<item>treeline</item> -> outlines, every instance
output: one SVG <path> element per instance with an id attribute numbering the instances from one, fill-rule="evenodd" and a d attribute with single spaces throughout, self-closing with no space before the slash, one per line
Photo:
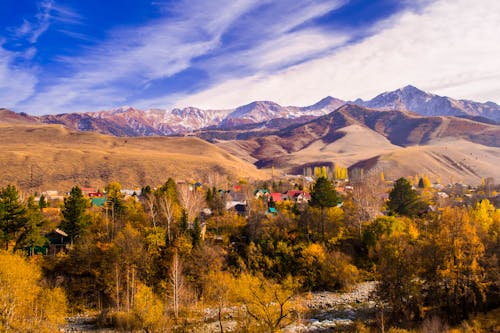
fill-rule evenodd
<path id="1" fill-rule="evenodd" d="M 383 178 L 378 176 L 360 178 L 353 186 L 353 192 L 340 198 L 331 181 L 320 176 L 311 188 L 311 201 L 305 205 L 289 201 L 274 204 L 277 213 L 269 213 L 267 198 L 254 199 L 251 185 L 243 184 L 241 191 L 248 194 L 246 216 L 225 209 L 226 192 L 215 186 L 207 188 L 178 185 L 171 179 L 156 190 L 146 186 L 139 197 L 123 197 L 118 183 L 108 184 L 105 207 L 93 207 L 78 187 L 74 187 L 62 206 L 58 224 L 45 220 L 40 208 L 32 199 L 22 200 L 14 187 L 8 186 L 0 191 L 0 214 L 1 238 L 7 250 L 14 249 L 28 253 L 31 247 L 43 243 L 42 231 L 49 225 L 58 227 L 68 234 L 71 243 L 67 251 L 37 259 L 42 275 L 34 275 L 32 282 L 50 291 L 64 290 L 72 311 L 98 310 L 100 324 L 127 330 L 141 329 L 150 332 L 179 331 L 194 327 L 208 318 L 205 309 L 214 309 L 208 319 L 219 322 L 218 330 L 223 332 L 227 315 L 236 321 L 240 331 L 275 332 L 308 313 L 297 294 L 304 291 L 348 290 L 361 280 L 377 280 L 379 327 L 395 326 L 413 328 L 430 318 L 439 318 L 452 326 L 476 313 L 499 307 L 500 212 L 486 199 L 471 207 L 446 207 L 437 211 L 427 211 L 427 197 L 418 194 L 404 178 L 396 181 L 385 204 L 379 195 L 384 191 Z M 4 322 L 4 313 L 0 308 L 0 323 Z"/>

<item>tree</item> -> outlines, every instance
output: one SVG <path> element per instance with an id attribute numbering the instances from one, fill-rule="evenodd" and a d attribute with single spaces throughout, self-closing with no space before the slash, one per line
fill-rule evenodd
<path id="1" fill-rule="evenodd" d="M 202 232 L 198 217 L 197 219 L 196 217 L 193 223 L 192 236 L 193 247 L 194 246 L 199 245 L 200 242 L 202 237 L 201 232 L 202 234 Z"/>
<path id="2" fill-rule="evenodd" d="M 177 249 L 176 249 L 173 257 L 169 275 L 171 288 L 172 288 L 172 294 L 171 294 L 174 313 L 175 318 L 177 321 L 179 314 L 179 308 L 182 297 L 185 290 L 184 286 L 183 267 L 182 262 L 179 257 Z"/>
<path id="3" fill-rule="evenodd" d="M 295 285 L 294 281 L 290 278 L 285 279 L 281 284 L 277 284 L 263 278 L 258 278 L 248 274 L 242 274 L 238 282 L 238 289 L 233 291 L 237 293 L 236 299 L 243 303 L 247 314 L 253 320 L 259 331 L 272 332 L 278 332 L 282 328 L 291 323 L 295 320 L 294 315 L 299 309 L 299 305 L 293 302 L 292 298 L 294 294 Z"/>
<path id="4" fill-rule="evenodd" d="M 5 245 L 5 249 L 8 250 L 9 246 L 9 242 L 15 238 L 17 233 L 24 227 L 27 221 L 25 214 L 26 212 L 26 208 L 21 201 L 17 189 L 12 185 L 8 185 L 8 186 L 0 190 L 0 236 Z"/>
<path id="5" fill-rule="evenodd" d="M 452 208 L 446 207 L 439 218 L 432 220 L 429 227 L 427 247 L 421 257 L 427 261 L 424 277 L 428 282 L 429 294 L 428 303 L 444 312 L 452 323 L 457 323 L 467 318 L 469 314 L 478 310 L 485 299 L 485 291 L 486 287 L 484 269 L 481 264 L 484 254 L 485 248 L 478 235 L 477 229 L 465 208 L 456 207 Z"/>
<path id="6" fill-rule="evenodd" d="M 48 207 L 48 203 L 44 195 L 41 195 L 39 199 L 39 205 L 40 209 L 46 208 Z"/>
<path id="7" fill-rule="evenodd" d="M 40 332 L 44 333 L 60 331 L 61 326 L 65 323 L 66 306 L 66 299 L 61 289 L 57 288 L 53 289 L 43 288 L 40 283 L 41 277 L 41 271 L 32 263 L 28 262 L 18 255 L 5 252 L 0 252 L 0 332 Z"/>
<path id="8" fill-rule="evenodd" d="M 189 226 L 188 221 L 188 217 L 187 213 L 185 209 L 182 209 L 181 214 L 180 223 L 180 228 L 182 233 L 185 234 L 187 233 Z"/>
<path id="9" fill-rule="evenodd" d="M 69 196 L 64 199 L 64 204 L 61 212 L 63 216 L 63 219 L 59 227 L 68 234 L 72 242 L 86 230 L 90 224 L 90 218 L 86 211 L 89 206 L 89 200 L 84 197 L 81 189 L 77 186 L 72 188 Z"/>
<path id="10" fill-rule="evenodd" d="M 224 214 L 225 203 L 224 199 L 220 192 L 218 191 L 217 190 L 215 186 L 211 189 L 209 188 L 207 191 L 205 199 L 208 206 L 211 210 L 213 214 L 220 215 Z"/>
<path id="11" fill-rule="evenodd" d="M 381 214 L 383 188 L 382 180 L 375 174 L 370 175 L 363 175 L 352 180 L 352 187 L 353 185 L 352 196 L 353 210 L 351 214 L 349 214 L 349 218 L 357 227 L 361 237 L 363 223 L 371 220 Z"/>
<path id="12" fill-rule="evenodd" d="M 319 177 L 313 186 L 311 193 L 311 199 L 309 203 L 312 207 L 319 207 L 321 211 L 321 233 L 324 239 L 325 231 L 325 222 L 324 209 L 328 207 L 333 207 L 337 205 L 339 199 L 332 183 L 328 179 L 324 177 Z"/>
<path id="13" fill-rule="evenodd" d="M 107 207 L 111 208 L 111 219 L 114 224 L 117 217 L 123 214 L 125 209 L 124 204 L 123 196 L 121 192 L 121 184 L 117 182 L 112 182 L 107 185 L 105 189 L 107 198 L 106 203 Z"/>
<path id="14" fill-rule="evenodd" d="M 388 207 L 391 214 L 397 214 L 407 216 L 414 216 L 423 209 L 425 204 L 420 200 L 415 190 L 413 190 L 411 184 L 404 178 L 399 178 L 394 185 L 394 186 L 389 195 Z"/>
<path id="15" fill-rule="evenodd" d="M 39 246 L 43 246 L 47 241 L 47 239 L 41 235 L 41 231 L 40 229 L 44 222 L 44 218 L 38 205 L 34 203 L 34 199 L 31 195 L 28 200 L 26 208 L 26 223 L 22 229 L 21 233 L 16 242 L 15 249 L 29 248 L 29 255 L 32 255 L 34 247 Z"/>
<path id="16" fill-rule="evenodd" d="M 410 321 L 422 319 L 423 315 L 422 279 L 419 278 L 419 271 L 421 266 L 418 261 L 420 257 L 418 239 L 419 235 L 411 220 L 406 219 L 398 222 L 407 222 L 404 224 L 395 225 L 387 226 L 393 230 L 387 230 L 381 234 L 379 239 L 375 247 L 375 251 L 378 258 L 377 272 L 380 277 L 380 283 L 377 288 L 378 294 L 389 305 L 395 321 L 399 321 L 403 320 Z"/>
<path id="17" fill-rule="evenodd" d="M 162 215 L 165 219 L 166 227 L 167 242 L 169 245 L 173 241 L 173 237 L 172 232 L 173 224 L 178 214 L 179 208 L 178 204 L 176 202 L 175 197 L 170 196 L 167 191 L 163 192 L 164 191 L 159 191 L 157 201 L 158 199 L 159 209 Z"/>

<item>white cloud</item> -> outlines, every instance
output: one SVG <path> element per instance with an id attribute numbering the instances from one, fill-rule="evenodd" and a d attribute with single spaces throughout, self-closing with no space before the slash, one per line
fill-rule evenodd
<path id="1" fill-rule="evenodd" d="M 34 87 L 37 81 L 36 77 L 30 70 L 13 66 L 13 62 L 17 55 L 17 54 L 4 50 L 0 45 L 0 107 L 12 108 L 19 102 L 31 95 L 34 91 Z"/>
<path id="2" fill-rule="evenodd" d="M 223 16 L 219 12 L 200 10 L 204 2 L 195 3 L 191 2 L 181 3 L 178 8 L 180 12 L 174 19 L 155 22 L 147 26 L 131 29 L 121 29 L 113 31 L 107 41 L 91 49 L 82 57 L 60 57 L 59 61 L 72 68 L 74 74 L 58 79 L 57 83 L 46 88 L 18 107 L 29 112 L 45 113 L 87 111 L 111 107 L 125 103 L 131 87 L 142 84 L 146 85 L 152 80 L 159 79 L 173 75 L 189 67 L 192 58 L 203 54 L 218 46 L 220 36 L 230 24 L 252 5 L 253 1 L 246 0 L 238 1 L 223 0 L 221 6 L 225 9 Z"/>
<path id="3" fill-rule="evenodd" d="M 232 62 L 238 66 L 257 69 L 283 65 L 290 61 L 300 61 L 303 57 L 313 55 L 340 43 L 341 37 L 333 38 L 312 30 L 290 33 L 288 30 L 339 5 L 340 1 L 308 1 L 298 4 L 293 0 L 277 4 L 273 1 L 240 0 L 221 0 L 213 2 L 199 0 L 179 2 L 172 8 L 165 8 L 169 13 L 168 18 L 153 22 L 146 26 L 134 28 L 120 29 L 111 32 L 108 40 L 88 50 L 82 57 L 61 57 L 57 59 L 70 68 L 73 73 L 63 78 L 59 78 L 55 84 L 45 88 L 19 107 L 30 112 L 44 113 L 86 111 L 112 107 L 125 103 L 152 105 L 145 99 L 130 101 L 130 95 L 132 91 L 148 86 L 152 81 L 172 76 L 191 66 L 193 58 L 221 51 L 221 39 L 225 33 L 236 31 L 249 35 L 255 26 L 264 31 L 255 49 L 248 52 L 240 51 L 240 63 L 236 64 L 232 55 L 226 56 L 226 50 L 212 59 L 218 65 L 210 66 L 209 62 L 205 62 L 205 69 L 215 77 L 225 74 L 223 66 L 224 62 Z M 272 6 L 265 16 L 259 16 L 249 25 L 245 25 L 246 15 L 262 5 Z M 165 101 L 157 107 L 163 107 L 172 102 L 173 95 L 153 98 L 156 102 Z M 285 62 L 280 61 L 280 53 L 273 45 L 273 41 L 288 56 Z M 314 44 L 308 44 L 305 40 L 310 40 Z"/>
<path id="4" fill-rule="evenodd" d="M 244 104 L 253 100 L 273 100 L 285 105 L 308 105 L 328 95 L 346 99 L 370 98 L 382 91 L 392 90 L 410 84 L 432 92 L 458 98 L 467 98 L 481 101 L 490 100 L 500 102 L 500 42 L 500 1 L 488 0 L 477 3 L 466 0 L 449 1 L 443 0 L 431 4 L 420 11 L 400 14 L 379 25 L 380 29 L 375 35 L 356 44 L 343 47 L 326 56 L 273 73 L 262 72 L 243 78 L 234 78 L 218 84 L 207 90 L 185 97 L 176 103 L 180 106 L 190 105 L 207 108 L 226 108 Z"/>

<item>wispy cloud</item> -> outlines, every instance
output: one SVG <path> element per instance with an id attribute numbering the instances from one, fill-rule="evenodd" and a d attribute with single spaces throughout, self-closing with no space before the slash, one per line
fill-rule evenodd
<path id="1" fill-rule="evenodd" d="M 37 81 L 36 77 L 33 71 L 29 69 L 15 66 L 14 61 L 18 54 L 7 51 L 0 46 L 0 103 L 2 107 L 12 108 L 18 103 L 34 93 L 34 88 Z"/>
<path id="2" fill-rule="evenodd" d="M 76 13 L 70 9 L 59 4 L 56 4 L 54 0 L 43 0 L 38 3 L 38 9 L 33 17 L 23 19 L 23 23 L 19 27 L 11 28 L 14 38 L 27 40 L 29 43 L 33 44 L 37 42 L 41 35 L 45 33 L 54 22 L 69 24 L 79 24 L 82 18 Z"/>
<path id="3" fill-rule="evenodd" d="M 173 7 L 165 8 L 168 17 L 141 27 L 114 30 L 110 33 L 107 41 L 88 49 L 82 57 L 60 57 L 59 61 L 70 69 L 71 74 L 59 79 L 57 83 L 45 88 L 20 106 L 24 109 L 35 108 L 43 112 L 92 110 L 110 107 L 125 103 L 135 104 L 136 98 L 130 100 L 132 96 L 155 81 L 172 76 L 190 67 L 200 57 L 208 57 L 204 60 L 198 61 L 197 65 L 214 77 L 225 74 L 210 63 L 232 62 L 236 71 L 252 68 L 266 68 L 283 65 L 290 61 L 297 61 L 337 44 L 340 40 L 322 35 L 316 31 L 292 32 L 290 30 L 309 19 L 322 14 L 338 5 L 339 1 L 307 1 L 298 6 L 294 0 L 280 2 L 290 5 L 285 14 L 283 5 L 277 5 L 272 1 L 239 0 L 241 1 L 223 0 L 209 2 L 200 0 L 179 2 Z M 253 35 L 250 45 L 246 47 L 234 46 L 240 50 L 233 52 L 226 50 L 227 37 L 232 33 Z M 269 6 L 275 15 L 266 10 L 262 17 L 249 15 L 261 6 Z M 261 27 L 260 35 L 251 33 L 255 26 Z M 241 56 L 239 62 L 231 60 L 234 54 Z M 280 49 L 288 60 L 284 61 L 280 60 Z M 305 43 L 306 37 L 312 39 L 314 46 Z M 255 18 L 253 24 L 247 24 L 250 16 Z M 231 38 L 238 42 L 243 39 Z M 171 103 L 172 96 L 167 96 Z"/>
<path id="4" fill-rule="evenodd" d="M 348 99 L 359 97 L 370 98 L 381 91 L 394 89 L 410 84 L 441 94 L 472 99 L 500 101 L 500 63 L 498 59 L 500 44 L 495 42 L 500 34 L 500 3 L 495 0 L 484 1 L 479 5 L 466 0 L 444 1 L 435 2 L 420 10 L 401 13 L 378 25 L 374 35 L 354 44 L 342 47 L 325 56 L 272 73 L 259 73 L 221 82 L 206 90 L 186 97 L 178 101 L 178 105 L 225 108 L 243 104 L 252 100 L 272 99 L 283 104 L 310 104 L 327 95 Z"/>

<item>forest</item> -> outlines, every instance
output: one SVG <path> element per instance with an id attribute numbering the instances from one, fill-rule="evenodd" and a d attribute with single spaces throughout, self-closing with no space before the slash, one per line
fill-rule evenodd
<path id="1" fill-rule="evenodd" d="M 256 189 L 279 191 L 298 185 L 280 182 L 254 183 L 242 180 L 237 188 L 246 197 L 245 213 L 226 209 L 229 193 L 227 184 L 211 184 L 195 186 L 169 179 L 157 188 L 144 186 L 138 195 L 123 195 L 120 183 L 112 182 L 104 188 L 105 202 L 102 207 L 92 205 L 89 197 L 76 185 L 61 203 L 52 202 L 43 196 L 24 195 L 14 186 L 8 185 L 0 189 L 0 241 L 3 249 L 0 253 L 0 332 L 53 332 L 63 328 L 67 317 L 80 313 L 93 314 L 97 326 L 121 331 L 154 332 L 198 332 L 207 317 L 207 308 L 215 314 L 209 319 L 216 322 L 217 332 L 279 332 L 308 317 L 307 295 L 321 291 L 350 291 L 361 281 L 376 281 L 376 289 L 371 297 L 376 306 L 372 317 L 342 329 L 359 332 L 499 331 L 500 325 L 497 314 L 500 304 L 500 210 L 494 206 L 493 199 L 497 194 L 480 187 L 472 200 L 464 201 L 462 193 L 452 192 L 447 200 L 440 199 L 427 177 L 400 179 L 390 183 L 381 175 L 359 175 L 348 182 L 352 190 L 342 193 L 336 192 L 335 179 L 319 173 L 307 190 L 310 195 L 310 202 L 274 201 L 268 196 L 255 197 Z M 55 253 L 47 252 L 47 234 L 54 230 L 62 231 L 68 242 Z M 228 329 L 228 318 L 237 323 Z"/>

